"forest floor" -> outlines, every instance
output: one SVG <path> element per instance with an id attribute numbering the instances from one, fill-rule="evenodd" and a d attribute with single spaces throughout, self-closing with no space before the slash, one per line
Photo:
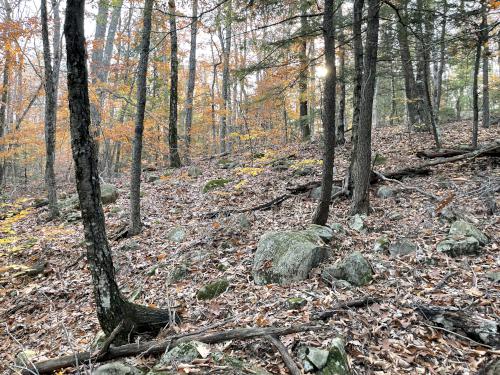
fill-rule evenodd
<path id="1" fill-rule="evenodd" d="M 500 216 L 487 214 L 487 207 L 481 194 L 485 185 L 500 182 L 499 158 L 486 157 L 435 166 L 431 175 L 406 178 L 403 182 L 444 198 L 452 196 L 448 206 L 464 211 L 491 240 L 477 256 L 449 257 L 436 251 L 436 244 L 446 237 L 450 224 L 442 221 L 436 213 L 437 204 L 417 191 L 402 191 L 388 199 L 377 198 L 376 191 L 382 184 L 396 189 L 394 182 L 379 183 L 371 188 L 372 213 L 366 220 L 367 232 L 361 233 L 349 228 L 348 199 L 337 199 L 331 207 L 329 224 L 340 223 L 346 231 L 333 239 L 331 263 L 354 251 L 360 251 L 371 263 L 375 272 L 374 279 L 369 285 L 344 289 L 332 288 L 321 280 L 319 267 L 312 272 L 310 279 L 287 286 L 254 284 L 251 277 L 253 255 L 261 235 L 270 230 L 302 229 L 308 225 L 317 202 L 306 195 L 297 195 L 270 210 L 249 212 L 250 228 L 242 228 L 225 217 L 207 218 L 203 215 L 216 210 L 252 207 L 286 193 L 286 187 L 321 179 L 321 153 L 317 143 L 262 151 L 265 157 L 252 161 L 248 153 L 230 157 L 238 166 L 232 169 L 222 169 L 215 159 L 193 159 L 204 174 L 195 178 L 189 177 L 184 167 L 153 182 L 147 182 L 150 175 L 162 175 L 164 171 L 144 172 L 142 206 L 145 228 L 139 236 L 111 242 L 119 284 L 127 297 L 134 295 L 135 302 L 158 307 L 175 306 L 183 319 L 175 332 L 188 332 L 231 318 L 221 329 L 260 326 L 288 326 L 311 322 L 315 314 L 332 307 L 335 303 L 367 296 L 380 296 L 381 302 L 359 308 L 341 310 L 327 322 L 330 329 L 281 337 L 284 343 L 295 355 L 298 343 L 326 348 L 334 336 L 343 335 L 354 374 L 474 374 L 487 361 L 499 352 L 440 329 L 425 320 L 412 306 L 418 304 L 454 307 L 498 321 L 500 313 L 500 284 L 487 278 L 488 273 L 499 270 Z M 33 198 L 44 193 L 33 188 L 31 194 L 15 197 L 0 207 L 0 373 L 11 374 L 16 353 L 24 349 L 36 350 L 39 360 L 88 349 L 99 331 L 92 295 L 91 277 L 86 264 L 81 222 L 45 221 L 46 208 L 33 208 Z M 374 131 L 374 152 L 383 155 L 382 163 L 375 166 L 376 170 L 387 171 L 422 162 L 415 155 L 418 150 L 433 147 L 432 135 L 426 133 L 410 134 L 399 128 L 381 128 Z M 272 374 L 287 374 L 280 355 L 267 342 L 256 339 L 212 345 L 211 351 L 222 351 L 264 368 Z M 122 191 L 116 203 L 104 206 L 109 236 L 128 220 L 128 176 L 112 181 Z M 383 235 L 392 240 L 405 238 L 419 245 L 416 253 L 397 258 L 373 250 L 374 242 Z M 470 123 L 452 123 L 443 127 L 444 146 L 448 148 L 468 143 Z M 197 300 L 196 293 L 204 284 L 221 277 L 230 280 L 230 288 L 217 298 L 207 301 Z M 294 166 L 310 165 L 313 169 L 312 175 L 294 177 L 293 170 L 274 171 L 268 162 L 291 154 L 295 155 Z M 343 178 L 347 166 L 350 147 L 348 143 L 336 150 L 336 178 Z M 183 372 L 218 373 L 209 357 L 185 368 Z M 32 265 L 42 261 L 47 263 L 44 273 L 33 277 L 22 275 L 22 265 Z M 232 179 L 223 187 L 204 194 L 201 190 L 207 181 L 216 178 Z M 184 228 L 186 237 L 180 244 L 167 240 L 167 233 L 176 226 Z M 499 127 L 495 126 L 488 130 L 480 129 L 480 143 L 485 144 L 498 137 Z M 296 311 L 287 309 L 285 301 L 291 297 L 303 297 L 308 303 Z M 178 282 L 170 283 L 170 277 L 182 264 L 187 265 L 188 276 Z M 155 363 L 150 357 L 125 359 L 134 365 L 147 366 Z M 434 288 L 444 280 L 442 288 Z M 74 369 L 59 373 L 75 373 Z"/>

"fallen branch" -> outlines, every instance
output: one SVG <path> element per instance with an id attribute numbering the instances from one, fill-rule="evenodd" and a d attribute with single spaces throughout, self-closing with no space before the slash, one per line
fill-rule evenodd
<path id="1" fill-rule="evenodd" d="M 416 156 L 420 158 L 434 159 L 435 158 L 447 158 L 462 155 L 476 150 L 472 148 L 463 148 L 461 149 L 450 149 L 428 150 L 422 150 L 417 152 Z M 499 157 L 500 155 L 500 146 L 482 154 L 479 156 Z"/>
<path id="2" fill-rule="evenodd" d="M 367 297 L 339 303 L 333 306 L 331 310 L 327 310 L 317 314 L 317 319 L 325 320 L 332 317 L 340 310 L 356 307 L 364 307 L 374 303 L 382 302 L 382 298 L 376 297 L 367 296 Z"/>
<path id="3" fill-rule="evenodd" d="M 267 336 L 264 336 L 264 339 L 274 345 L 280 354 L 285 364 L 289 370 L 291 375 L 301 375 L 302 372 L 297 365 L 282 342 L 277 338 L 268 334 Z"/>
<path id="4" fill-rule="evenodd" d="M 470 312 L 465 312 L 455 308 L 443 308 L 435 306 L 416 305 L 416 310 L 428 320 L 445 330 L 450 331 L 457 335 L 465 336 L 469 339 L 478 343 L 486 345 L 490 348 L 500 346 L 500 326 L 498 322 L 492 320 L 488 320 L 478 316 Z"/>
<path id="5" fill-rule="evenodd" d="M 241 328 L 205 334 L 181 335 L 173 336 L 161 342 L 153 341 L 134 343 L 116 347 L 111 347 L 102 355 L 97 357 L 91 352 L 82 352 L 36 363 L 22 371 L 23 375 L 31 374 L 33 372 L 37 372 L 41 374 L 48 373 L 64 368 L 75 366 L 78 363 L 83 363 L 87 361 L 102 362 L 113 359 L 143 354 L 152 355 L 157 355 L 162 353 L 168 348 L 172 348 L 182 343 L 194 340 L 210 344 L 215 343 L 232 340 L 243 340 L 266 336 L 280 336 L 307 331 L 314 331 L 329 328 L 325 326 L 319 326 L 301 325 L 301 326 L 282 328 L 277 327 L 255 328 Z"/>
<path id="6" fill-rule="evenodd" d="M 228 216 L 228 215 L 236 213 L 243 213 L 256 211 L 267 210 L 279 205 L 283 202 L 292 197 L 294 195 L 288 194 L 284 194 L 277 197 L 268 202 L 252 207 L 244 209 L 235 209 L 223 210 L 207 213 L 202 216 L 204 218 L 212 219 L 222 215 Z"/>
<path id="7" fill-rule="evenodd" d="M 444 285 L 445 286 L 449 279 L 458 274 L 460 273 L 457 271 L 454 272 L 451 272 L 444 276 L 444 278 L 431 290 L 434 291 L 441 289 Z"/>
<path id="8" fill-rule="evenodd" d="M 396 179 L 388 178 L 381 173 L 379 172 L 373 171 L 378 177 L 384 181 L 392 182 L 398 184 L 402 190 L 405 190 L 416 191 L 423 195 L 428 197 L 431 199 L 436 201 L 441 199 L 439 197 L 431 193 L 429 193 L 424 190 L 414 186 L 409 186 Z"/>

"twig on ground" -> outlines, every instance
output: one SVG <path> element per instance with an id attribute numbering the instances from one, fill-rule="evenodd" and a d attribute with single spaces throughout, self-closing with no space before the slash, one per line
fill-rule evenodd
<path id="1" fill-rule="evenodd" d="M 268 334 L 267 336 L 264 336 L 264 339 L 274 345 L 280 354 L 285 364 L 289 370 L 291 375 L 301 375 L 302 372 L 297 365 L 282 342 L 277 338 Z"/>

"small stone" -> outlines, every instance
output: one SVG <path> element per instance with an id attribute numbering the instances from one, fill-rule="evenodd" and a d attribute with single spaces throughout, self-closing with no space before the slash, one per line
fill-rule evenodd
<path id="1" fill-rule="evenodd" d="M 390 244 L 389 249 L 389 251 L 390 255 L 394 257 L 403 256 L 413 253 L 417 251 L 417 246 L 416 244 L 405 239 L 403 239 Z"/>
<path id="2" fill-rule="evenodd" d="M 456 257 L 464 255 L 470 255 L 477 254 L 479 250 L 480 246 L 479 242 L 476 238 L 472 237 L 468 237 L 460 240 L 447 239 L 438 243 L 436 247 L 437 251 L 442 252 L 452 257 Z"/>
<path id="3" fill-rule="evenodd" d="M 220 187 L 223 187 L 228 183 L 232 181 L 230 179 L 226 179 L 222 178 L 224 179 L 216 179 L 208 181 L 204 186 L 202 190 L 203 193 L 207 193 L 208 192 L 216 189 Z"/>
<path id="4" fill-rule="evenodd" d="M 35 351 L 30 349 L 26 349 L 18 353 L 16 356 L 15 362 L 16 366 L 23 367 L 28 367 L 34 360 L 38 355 L 39 354 Z"/>
<path id="5" fill-rule="evenodd" d="M 202 172 L 200 168 L 196 166 L 193 165 L 188 168 L 188 176 L 195 178 L 201 176 L 202 174 Z"/>
<path id="6" fill-rule="evenodd" d="M 160 368 L 166 365 L 171 365 L 181 363 L 190 363 L 194 360 L 201 357 L 197 347 L 197 342 L 193 341 L 188 341 L 190 342 L 185 342 L 178 345 L 169 351 L 163 354 L 160 359 L 159 364 L 154 367 Z"/>
<path id="7" fill-rule="evenodd" d="M 141 375 L 144 373 L 135 367 L 119 362 L 108 363 L 100 366 L 92 373 L 95 375 Z"/>
<path id="8" fill-rule="evenodd" d="M 386 237 L 385 236 L 378 238 L 375 242 L 373 247 L 373 251 L 378 252 L 386 252 L 389 248 L 390 244 L 390 240 Z"/>
<path id="9" fill-rule="evenodd" d="M 186 235 L 186 233 L 184 229 L 182 227 L 178 226 L 173 228 L 167 233 L 167 239 L 174 242 L 179 243 L 183 241 Z"/>
<path id="10" fill-rule="evenodd" d="M 351 371 L 349 365 L 349 363 L 343 340 L 339 336 L 333 340 L 330 346 L 327 362 L 323 369 L 317 373 L 323 375 L 351 375 Z"/>
<path id="11" fill-rule="evenodd" d="M 385 186 L 381 186 L 377 191 L 377 195 L 379 198 L 386 199 L 394 196 L 395 195 L 395 191 Z"/>
<path id="12" fill-rule="evenodd" d="M 337 223 L 332 223 L 330 226 L 334 234 L 345 234 L 345 231 L 342 225 L 343 224 Z"/>
<path id="13" fill-rule="evenodd" d="M 158 180 L 159 180 L 160 177 L 157 175 L 149 175 L 147 179 L 148 184 L 149 183 L 152 183 Z"/>
<path id="14" fill-rule="evenodd" d="M 324 368 L 327 363 L 327 362 L 329 355 L 329 351 L 313 347 L 309 347 L 308 350 L 306 358 L 313 364 L 316 369 L 320 370 Z"/>
<path id="15" fill-rule="evenodd" d="M 449 231 L 449 235 L 453 237 L 473 237 L 482 245 L 486 245 L 489 241 L 488 237 L 474 226 L 474 225 L 467 222 L 463 220 L 459 220 L 454 222 L 451 226 Z"/>
<path id="16" fill-rule="evenodd" d="M 220 295 L 226 291 L 229 287 L 229 281 L 226 279 L 219 279 L 208 284 L 203 287 L 198 291 L 196 296 L 200 300 L 207 300 L 212 299 Z"/>
<path id="17" fill-rule="evenodd" d="M 369 262 L 358 252 L 354 252 L 348 256 L 341 262 L 333 266 L 327 268 L 323 270 L 322 275 L 323 280 L 331 285 L 334 279 L 339 279 L 344 280 L 354 285 L 359 286 L 365 285 L 372 280 L 373 271 Z"/>
<path id="18" fill-rule="evenodd" d="M 225 169 L 233 169 L 238 166 L 238 163 L 230 160 L 228 159 L 220 159 L 217 164 L 218 164 L 220 168 Z"/>
<path id="19" fill-rule="evenodd" d="M 139 243 L 135 240 L 132 239 L 128 241 L 121 246 L 121 249 L 125 251 L 130 251 L 137 250 L 139 247 Z"/>
<path id="20" fill-rule="evenodd" d="M 394 213 L 390 213 L 388 218 L 389 218 L 390 221 L 398 221 L 402 219 L 403 219 L 403 215 L 401 213 L 397 212 L 392 212 Z"/>
<path id="21" fill-rule="evenodd" d="M 307 304 L 307 300 L 303 298 L 299 297 L 290 297 L 292 298 L 288 298 L 286 302 L 287 308 L 287 309 L 292 310 L 297 310 L 303 307 Z"/>
<path id="22" fill-rule="evenodd" d="M 365 218 L 366 220 L 366 215 L 363 215 L 357 214 L 353 216 L 352 216 L 349 222 L 349 227 L 354 230 L 358 232 L 363 232 L 366 228 L 364 222 Z"/>
<path id="23" fill-rule="evenodd" d="M 321 193 L 322 191 L 321 186 L 320 186 L 311 190 L 309 197 L 312 199 L 317 200 L 321 199 Z M 332 198 L 342 191 L 342 187 L 333 185 L 332 188 L 331 196 Z"/>
<path id="24" fill-rule="evenodd" d="M 304 167 L 294 170 L 294 171 L 292 175 L 296 177 L 306 176 L 313 175 L 315 172 L 314 168 L 310 166 L 304 166 Z"/>
<path id="25" fill-rule="evenodd" d="M 118 198 L 119 194 L 117 189 L 114 185 L 108 184 L 102 184 L 101 187 L 101 200 L 104 205 L 107 204 L 115 203 Z"/>
<path id="26" fill-rule="evenodd" d="M 495 271 L 497 272 L 490 272 L 486 274 L 486 277 L 496 283 L 499 283 L 500 281 L 500 271 Z"/>

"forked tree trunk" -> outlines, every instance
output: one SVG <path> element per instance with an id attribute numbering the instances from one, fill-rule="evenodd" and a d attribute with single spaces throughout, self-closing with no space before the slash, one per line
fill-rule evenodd
<path id="1" fill-rule="evenodd" d="M 191 133 L 193 110 L 193 100 L 196 75 L 196 67 L 197 31 L 198 21 L 197 17 L 198 5 L 198 0 L 192 0 L 192 4 L 191 35 L 189 61 L 189 73 L 186 93 L 185 112 L 185 128 L 186 158 L 189 162 L 190 155 L 191 139 Z"/>
<path id="2" fill-rule="evenodd" d="M 323 28 L 323 33 L 325 48 L 325 59 L 327 74 L 325 79 L 324 96 L 324 110 L 322 118 L 324 137 L 324 147 L 321 192 L 320 200 L 312 219 L 313 224 L 324 225 L 327 223 L 331 198 L 333 175 L 335 136 L 335 117 L 336 95 L 335 39 L 334 12 L 334 0 L 325 0 L 324 5 Z"/>
<path id="3" fill-rule="evenodd" d="M 56 218 L 59 214 L 57 199 L 56 180 L 54 168 L 55 160 L 56 132 L 56 93 L 50 46 L 48 27 L 47 4 L 47 0 L 41 0 L 41 16 L 44 68 L 45 105 L 45 122 L 44 126 L 45 132 L 46 156 L 45 181 L 48 194 L 49 210 L 49 218 Z"/>
<path id="4" fill-rule="evenodd" d="M 169 10 L 170 14 L 169 17 L 170 31 L 171 47 L 170 70 L 170 78 L 171 82 L 169 104 L 169 144 L 170 166 L 173 168 L 177 168 L 181 166 L 181 162 L 178 149 L 178 131 L 177 127 L 178 113 L 178 58 L 177 54 L 178 46 L 177 41 L 176 18 L 175 13 L 176 11 L 175 0 L 169 0 Z"/>
<path id="5" fill-rule="evenodd" d="M 116 283 L 111 253 L 106 234 L 104 215 L 101 203 L 101 195 L 97 164 L 96 146 L 90 132 L 90 103 L 89 98 L 84 29 L 84 0 L 67 0 L 64 34 L 66 39 L 68 99 L 70 114 L 70 124 L 72 151 L 75 164 L 76 183 L 82 215 L 89 268 L 91 273 L 98 319 L 104 333 L 108 335 L 121 323 L 123 328 L 119 335 L 120 342 L 141 332 L 148 332 L 156 333 L 171 320 L 169 312 L 132 304 L 123 298 Z"/>
<path id="6" fill-rule="evenodd" d="M 378 47 L 379 15 L 379 0 L 368 0 L 367 32 L 366 38 L 362 98 L 360 112 L 360 118 L 358 130 L 358 137 L 357 141 L 358 145 L 353 165 L 353 194 L 351 206 L 351 214 L 368 214 L 370 206 L 369 201 L 369 186 L 371 170 L 371 137 L 373 106 L 376 78 L 377 53 Z"/>
<path id="7" fill-rule="evenodd" d="M 130 197 L 131 214 L 130 221 L 129 235 L 135 235 L 140 233 L 142 226 L 140 208 L 140 196 L 142 153 L 142 146 L 147 88 L 147 76 L 152 18 L 152 11 L 154 0 L 146 0 L 144 5 L 143 24 L 142 36 L 140 48 L 140 56 L 137 75 L 137 104 L 135 124 L 135 131 L 133 143 L 133 157 L 131 170 Z"/>

